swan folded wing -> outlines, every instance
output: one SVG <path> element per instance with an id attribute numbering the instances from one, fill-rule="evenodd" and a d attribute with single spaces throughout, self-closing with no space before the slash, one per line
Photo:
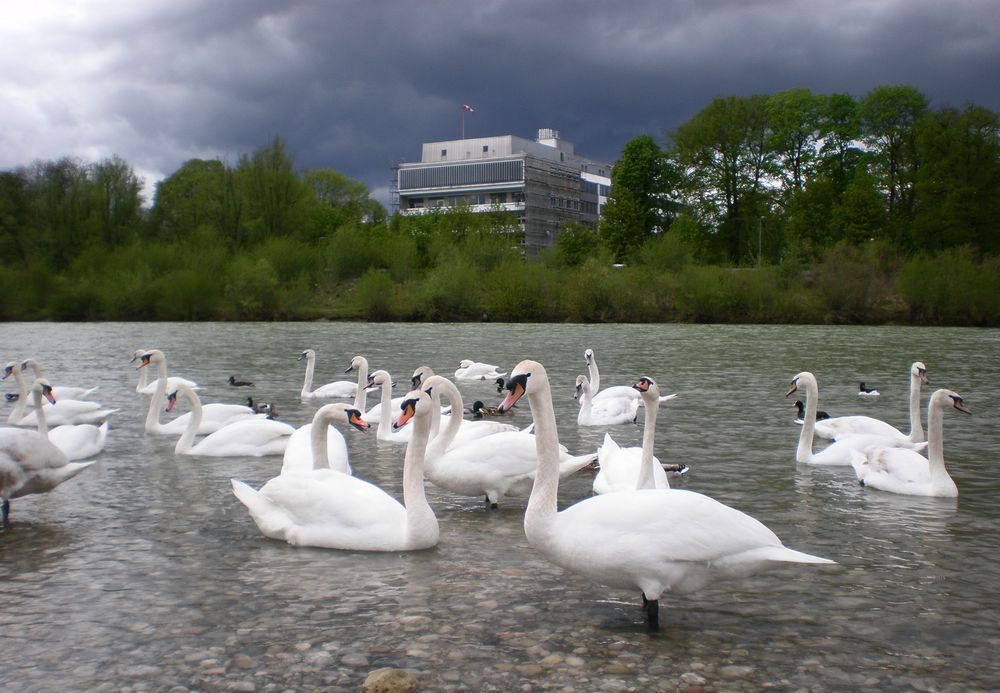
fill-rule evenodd
<path id="1" fill-rule="evenodd" d="M 64 425 L 57 426 L 48 432 L 49 440 L 66 455 L 69 460 L 78 460 L 93 456 L 100 453 L 104 447 L 108 430 L 108 424 L 105 420 L 99 427 L 92 424 Z"/>
<path id="2" fill-rule="evenodd" d="M 872 446 L 857 454 L 852 461 L 857 478 L 867 485 L 878 487 L 880 480 L 891 478 L 896 486 L 923 484 L 931 483 L 928 459 L 911 449 Z"/>
<path id="3" fill-rule="evenodd" d="M 873 435 L 887 438 L 895 444 L 897 440 L 901 442 L 909 440 L 908 436 L 904 434 L 896 428 L 888 423 L 872 417 L 857 415 L 836 417 L 823 420 L 817 420 L 815 427 L 816 433 L 824 438 L 837 439 L 848 436 L 859 435 Z"/>

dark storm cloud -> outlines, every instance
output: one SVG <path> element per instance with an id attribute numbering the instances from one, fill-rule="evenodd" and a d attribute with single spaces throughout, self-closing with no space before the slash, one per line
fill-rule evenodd
<path id="1" fill-rule="evenodd" d="M 91 160 L 118 153 L 150 180 L 170 173 L 191 157 L 233 161 L 280 134 L 301 167 L 331 167 L 362 181 L 385 203 L 392 161 L 418 159 L 422 142 L 460 137 L 463 102 L 477 108 L 464 119 L 467 137 L 511 133 L 532 138 L 540 127 L 554 127 L 582 153 L 613 162 L 628 139 L 645 132 L 659 139 L 717 96 L 768 93 L 801 86 L 819 93 L 845 92 L 860 96 L 880 84 L 914 85 L 936 105 L 978 104 L 1000 111 L 1000 97 L 994 87 L 1000 61 L 1000 4 L 991 0 L 943 3 L 933 0 L 820 2 L 811 0 L 756 2 L 725 0 L 621 3 L 518 0 L 423 2 L 280 2 L 263 1 L 123 3 L 112 0 L 68 6 L 55 0 L 15 3 L 15 28 L 0 28 L 0 91 L 9 107 L 0 118 L 0 168 L 68 154 Z"/>

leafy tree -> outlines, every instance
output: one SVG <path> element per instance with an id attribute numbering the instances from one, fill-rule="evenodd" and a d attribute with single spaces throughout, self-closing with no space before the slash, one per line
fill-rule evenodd
<path id="1" fill-rule="evenodd" d="M 165 240 L 176 240 L 188 237 L 194 230 L 203 225 L 207 225 L 221 232 L 224 225 L 224 210 L 226 206 L 227 173 L 224 164 L 218 160 L 193 159 L 182 164 L 181 168 L 157 184 L 152 213 L 152 218 L 158 236 Z"/>
<path id="2" fill-rule="evenodd" d="M 789 194 L 801 191 L 807 178 L 811 176 L 818 151 L 818 140 L 824 99 L 813 95 L 808 89 L 800 88 L 777 93 L 767 98 L 767 102 L 770 131 L 768 145 L 775 155 L 776 171 L 780 176 L 784 190 Z"/>
<path id="3" fill-rule="evenodd" d="M 91 170 L 93 185 L 93 203 L 92 214 L 96 219 L 97 232 L 106 246 L 112 247 L 121 245 L 135 237 L 137 227 L 141 220 L 142 190 L 143 182 L 126 162 L 117 155 L 94 165 Z"/>
<path id="4" fill-rule="evenodd" d="M 302 222 L 301 205 L 305 197 L 307 188 L 295 173 L 293 157 L 287 153 L 284 141 L 279 137 L 274 137 L 268 144 L 259 148 L 251 155 L 241 155 L 237 170 L 244 208 L 247 214 L 245 221 L 249 239 L 253 242 L 265 237 L 290 236 Z"/>

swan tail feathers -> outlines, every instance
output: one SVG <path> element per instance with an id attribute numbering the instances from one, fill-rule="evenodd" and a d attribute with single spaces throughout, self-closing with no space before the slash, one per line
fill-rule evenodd
<path id="1" fill-rule="evenodd" d="M 232 488 L 235 496 L 246 506 L 252 518 L 262 533 L 266 536 L 274 538 L 284 538 L 291 525 L 287 516 L 279 506 L 244 482 L 235 479 L 231 479 Z"/>
<path id="2" fill-rule="evenodd" d="M 769 564 L 772 568 L 784 563 L 819 564 L 836 564 L 835 561 L 795 550 L 779 545 L 758 547 L 750 550 L 727 556 L 713 562 L 713 566 L 724 571 L 728 577 L 748 577 L 759 572 L 763 564 Z"/>
<path id="3" fill-rule="evenodd" d="M 559 470 L 559 476 L 562 478 L 574 473 L 592 464 L 598 460 L 598 454 L 596 451 L 592 453 L 575 456 L 566 457 L 560 461 Z"/>

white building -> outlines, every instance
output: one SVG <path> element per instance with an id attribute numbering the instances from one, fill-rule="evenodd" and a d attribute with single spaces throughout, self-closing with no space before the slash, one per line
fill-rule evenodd
<path id="1" fill-rule="evenodd" d="M 395 178 L 394 204 L 403 215 L 419 214 L 435 208 L 466 205 L 474 212 L 505 210 L 516 216 L 523 232 L 523 245 L 531 252 L 553 245 L 562 223 L 571 221 L 594 226 L 607 199 L 610 186 L 610 165 L 576 155 L 572 143 L 562 140 L 556 130 L 541 129 L 534 141 L 512 135 L 423 143 L 420 163 L 400 163 Z"/>

